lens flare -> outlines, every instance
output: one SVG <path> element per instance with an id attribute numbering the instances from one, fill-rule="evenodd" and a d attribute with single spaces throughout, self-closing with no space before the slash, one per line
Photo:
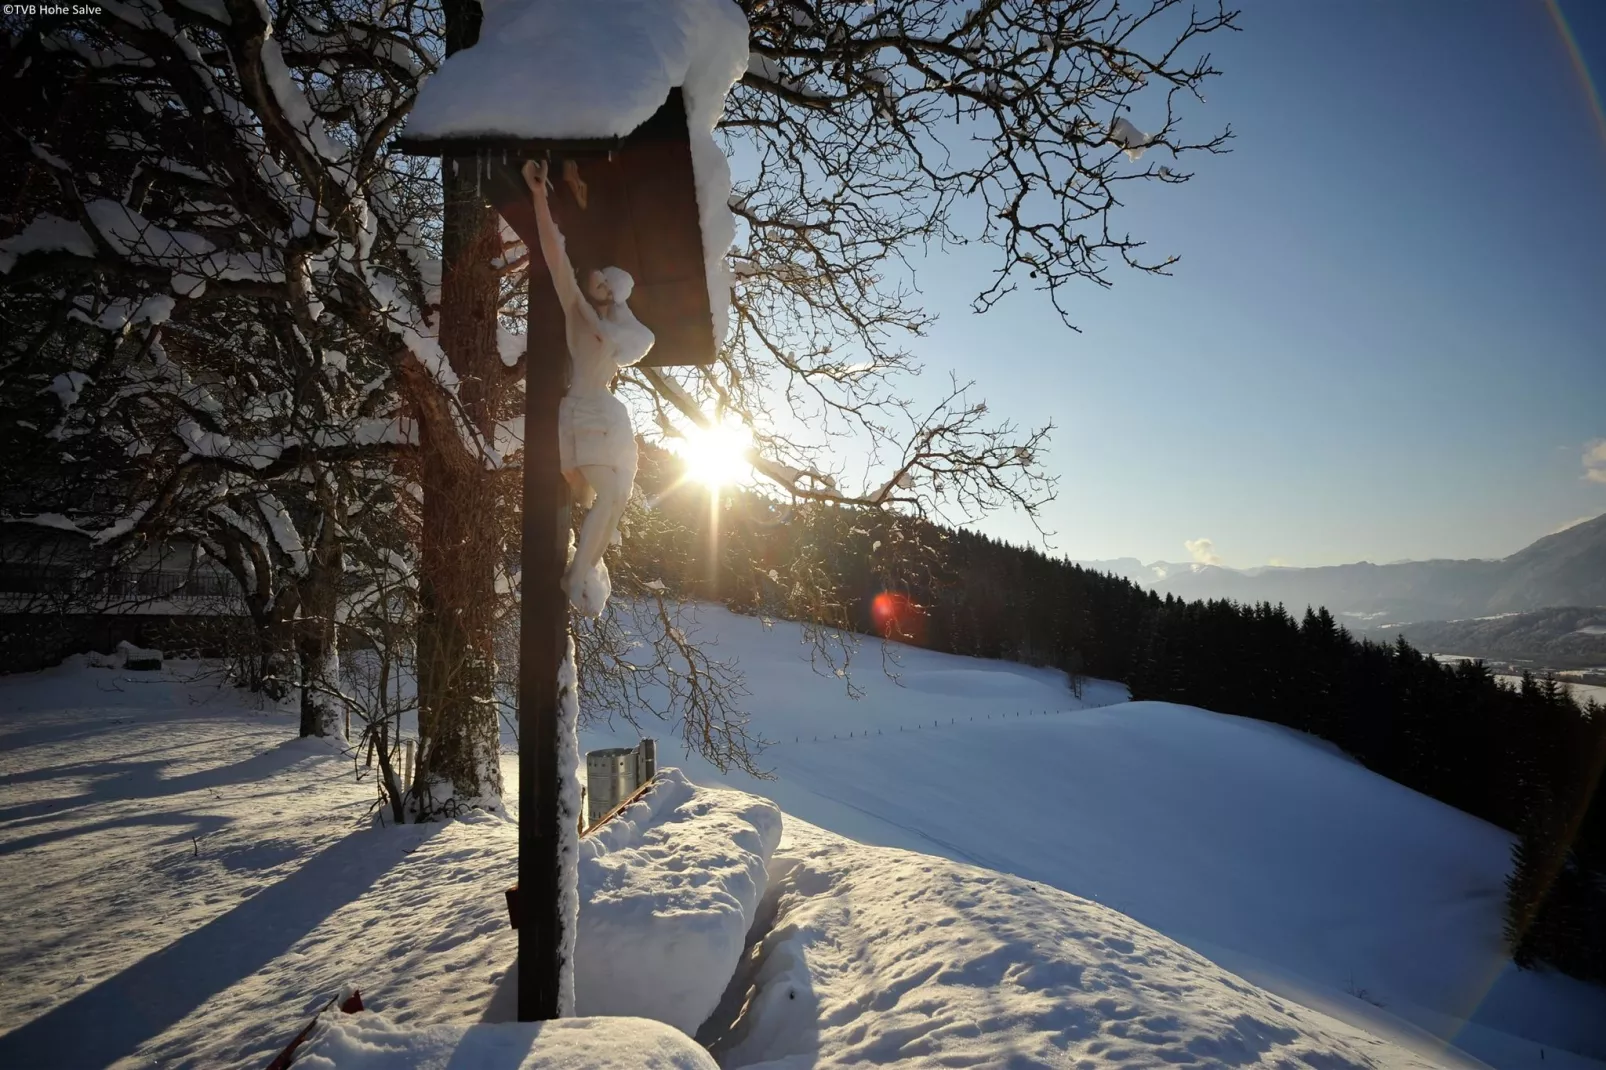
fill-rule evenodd
<path id="1" fill-rule="evenodd" d="M 884 638 L 921 646 L 925 639 L 925 616 L 923 608 L 913 602 L 905 595 L 893 592 L 881 592 L 871 600 L 870 613 L 876 632 Z"/>
<path id="2" fill-rule="evenodd" d="M 1564 47 L 1581 84 L 1582 89 L 1603 146 L 1606 147 L 1606 108 L 1595 77 L 1588 64 L 1571 25 L 1557 0 L 1546 0 L 1546 7 L 1557 30 Z"/>

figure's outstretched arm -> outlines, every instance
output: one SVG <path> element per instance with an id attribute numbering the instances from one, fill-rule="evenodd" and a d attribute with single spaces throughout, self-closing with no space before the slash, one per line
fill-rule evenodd
<path id="1" fill-rule="evenodd" d="M 566 310 L 577 309 L 590 322 L 595 322 L 595 313 L 579 287 L 574 270 L 566 252 L 565 242 L 552 216 L 547 196 L 547 162 L 526 161 L 521 172 L 531 192 L 538 226 L 539 244 L 560 302 Z"/>

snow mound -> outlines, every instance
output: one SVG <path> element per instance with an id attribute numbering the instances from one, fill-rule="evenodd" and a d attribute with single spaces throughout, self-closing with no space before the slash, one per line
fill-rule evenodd
<path id="1" fill-rule="evenodd" d="M 569 1018 L 540 1023 L 485 1024 L 468 1027 L 408 1027 L 395 1024 L 380 1014 L 326 1015 L 311 1040 L 295 1059 L 296 1070 L 444 1070 L 460 1068 L 496 1068 L 500 1070 L 683 1070 L 716 1070 L 713 1059 L 690 1038 L 657 1022 L 626 1018 Z"/>
<path id="2" fill-rule="evenodd" d="M 781 812 L 769 801 L 736 791 L 696 787 L 678 769 L 664 769 L 643 798 L 581 842 L 579 878 L 582 902 L 577 940 L 575 983 L 578 1014 L 648 1017 L 691 1033 L 714 1011 L 735 970 L 767 884 L 767 866 L 781 835 Z"/>
<path id="3" fill-rule="evenodd" d="M 710 1022 L 712 1048 L 722 1067 L 813 1068 L 895 1065 L 999 1067 L 1263 1067 L 1284 1070 L 1365 1070 L 1435 1065 L 1382 1040 L 1352 1031 L 1329 1031 L 1324 1016 L 1275 998 L 1187 948 L 1107 907 L 1020 878 L 897 849 L 869 847 L 789 821 L 789 845 L 774 862 L 775 884 L 765 903 L 775 922 L 748 958 L 746 1004 L 727 1026 Z"/>

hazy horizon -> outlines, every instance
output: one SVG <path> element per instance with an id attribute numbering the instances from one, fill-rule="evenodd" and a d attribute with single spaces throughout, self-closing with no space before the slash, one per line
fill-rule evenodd
<path id="1" fill-rule="evenodd" d="M 1341 561 L 1301 562 L 1284 559 L 1247 563 L 1228 561 L 1215 552 L 1213 540 L 1184 540 L 1182 555 L 1144 558 L 1131 554 L 1121 554 L 1098 558 L 1077 557 L 1072 559 L 1082 562 L 1136 560 L 1146 565 L 1162 562 L 1173 564 L 1211 564 L 1241 570 L 1270 567 L 1301 568 L 1329 567 L 1348 564 L 1367 563 L 1381 565 L 1412 563 L 1433 560 L 1500 560 L 1519 552 L 1538 540 L 1606 515 L 1605 510 L 1597 514 L 1579 517 L 1564 524 L 1551 531 L 1540 534 L 1507 552 L 1479 557 L 1454 557 L 1442 554 L 1425 557 L 1413 557 L 1384 560 L 1357 558 Z M 1056 556 L 1067 556 L 1049 545 L 1048 550 Z"/>

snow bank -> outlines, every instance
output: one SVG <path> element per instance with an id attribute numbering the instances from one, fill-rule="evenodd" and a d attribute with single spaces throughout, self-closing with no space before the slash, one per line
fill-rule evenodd
<path id="1" fill-rule="evenodd" d="M 488 4 L 478 44 L 447 59 L 420 92 L 405 131 L 414 138 L 494 136 L 537 139 L 620 137 L 629 133 L 657 112 L 673 87 L 682 87 L 687 112 L 715 340 L 721 342 L 727 332 L 730 276 L 725 258 L 735 236 L 728 162 L 712 137 L 729 91 L 749 65 L 748 26 L 742 11 L 729 0 L 502 0 Z"/>
<path id="2" fill-rule="evenodd" d="M 327 1015 L 295 1061 L 296 1070 L 452 1070 L 476 1068 L 512 1070 L 716 1070 L 715 1061 L 690 1038 L 658 1022 L 631 1018 L 570 1018 L 541 1023 L 510 1023 L 455 1027 L 401 1027 L 380 1014 L 360 1013 L 353 1015 Z"/>
<path id="3" fill-rule="evenodd" d="M 112 654 L 108 655 L 92 651 L 78 658 L 68 658 L 69 664 L 80 660 L 86 667 L 95 668 L 143 670 L 162 668 L 163 653 L 158 650 L 141 648 L 125 640 L 117 644 Z"/>
<path id="4" fill-rule="evenodd" d="M 751 954 L 746 1004 L 731 1023 L 710 1022 L 712 1049 L 722 1067 L 817 1068 L 895 1065 L 1167 1068 L 1179 1065 L 1356 1070 L 1427 1068 L 1435 1063 L 1273 997 L 1166 937 L 1107 907 L 1022 879 L 920 854 L 859 844 L 789 821 L 789 843 L 772 867 L 777 881 L 766 904 L 776 912 L 773 926 Z"/>
<path id="5" fill-rule="evenodd" d="M 665 769 L 642 799 L 580 842 L 581 902 L 575 978 L 579 1014 L 650 1017 L 693 1034 L 718 1005 L 739 961 L 767 884 L 766 867 L 781 834 L 781 812 L 769 801 L 735 791 L 696 787 L 678 769 Z"/>

